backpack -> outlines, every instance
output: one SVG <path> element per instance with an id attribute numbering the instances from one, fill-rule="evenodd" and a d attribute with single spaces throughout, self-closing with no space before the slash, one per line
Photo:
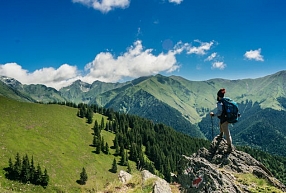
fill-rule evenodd
<path id="1" fill-rule="evenodd" d="M 239 113 L 238 106 L 236 102 L 231 99 L 227 97 L 223 98 L 222 98 L 221 102 L 223 103 L 224 108 L 224 112 L 228 123 L 236 123 L 238 121 Z"/>

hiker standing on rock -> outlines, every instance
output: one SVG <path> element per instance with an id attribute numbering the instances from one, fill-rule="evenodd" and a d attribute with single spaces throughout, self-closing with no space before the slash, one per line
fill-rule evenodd
<path id="1" fill-rule="evenodd" d="M 218 137 L 221 138 L 223 137 L 223 133 L 225 136 L 227 141 L 228 147 L 228 151 L 232 151 L 232 140 L 228 126 L 228 123 L 224 106 L 223 105 L 222 99 L 224 98 L 224 94 L 226 93 L 226 90 L 223 88 L 219 90 L 217 94 L 217 113 L 211 112 L 210 111 L 210 116 L 215 117 L 213 116 L 217 116 L 220 120 L 220 133 Z"/>

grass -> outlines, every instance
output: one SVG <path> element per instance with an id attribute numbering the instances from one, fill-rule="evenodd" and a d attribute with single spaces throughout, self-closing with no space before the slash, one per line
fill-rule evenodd
<path id="1" fill-rule="evenodd" d="M 101 190 L 111 181 L 117 179 L 117 175 L 108 171 L 111 168 L 114 157 L 112 154 L 114 150 L 110 150 L 111 155 L 99 154 L 94 153 L 95 148 L 90 146 L 93 139 L 92 130 L 93 124 L 87 124 L 85 119 L 76 117 L 77 109 L 69 107 L 57 105 L 51 105 L 28 103 L 20 102 L 8 99 L 0 96 L 0 115 L 1 119 L 0 126 L 0 188 L 1 192 L 9 192 L 9 190 L 24 192 L 78 192 L 97 191 Z M 17 151 L 22 158 L 26 153 L 30 158 L 33 156 L 35 164 L 39 163 L 43 170 L 46 168 L 50 177 L 50 181 L 48 186 L 45 190 L 41 186 L 27 185 L 12 181 L 6 180 L 3 168 L 8 167 L 8 160 L 11 156 L 13 162 Z M 82 186 L 76 183 L 83 166 L 88 173 L 88 180 L 86 185 Z M 109 146 L 113 145 L 114 134 L 102 130 L 102 135 Z M 94 120 L 101 121 L 102 115 L 94 114 Z M 126 171 L 126 167 L 118 166 L 118 172 L 122 169 Z M 134 163 L 131 163 L 131 167 L 134 167 Z M 119 157 L 115 158 L 119 161 Z"/>
<path id="2" fill-rule="evenodd" d="M 238 182 L 243 184 L 249 187 L 249 191 L 252 193 L 270 193 L 268 192 L 275 193 L 283 193 L 282 191 L 275 187 L 269 184 L 267 180 L 265 179 L 258 178 L 252 174 L 248 173 L 246 174 L 235 174 L 235 178 L 236 177 Z"/>

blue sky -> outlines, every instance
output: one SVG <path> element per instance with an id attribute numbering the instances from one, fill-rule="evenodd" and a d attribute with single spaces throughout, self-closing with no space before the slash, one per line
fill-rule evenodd
<path id="1" fill-rule="evenodd" d="M 286 1 L 255 0 L 251 1 L 242 0 L 236 1 L 224 0 L 218 1 L 208 0 L 57 0 L 1 0 L 0 5 L 0 75 L 12 77 L 25 84 L 44 84 L 58 89 L 69 84 L 78 79 L 91 83 L 96 80 L 108 82 L 120 82 L 133 79 L 141 76 L 154 75 L 159 73 L 167 76 L 178 75 L 190 80 L 206 80 L 214 78 L 236 79 L 249 78 L 255 78 L 271 74 L 281 70 L 286 70 Z"/>

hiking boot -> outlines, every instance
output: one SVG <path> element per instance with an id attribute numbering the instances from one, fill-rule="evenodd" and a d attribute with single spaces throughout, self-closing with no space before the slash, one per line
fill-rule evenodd
<path id="1" fill-rule="evenodd" d="M 232 145 L 228 145 L 227 152 L 227 153 L 231 153 L 234 149 L 234 147 Z"/>

